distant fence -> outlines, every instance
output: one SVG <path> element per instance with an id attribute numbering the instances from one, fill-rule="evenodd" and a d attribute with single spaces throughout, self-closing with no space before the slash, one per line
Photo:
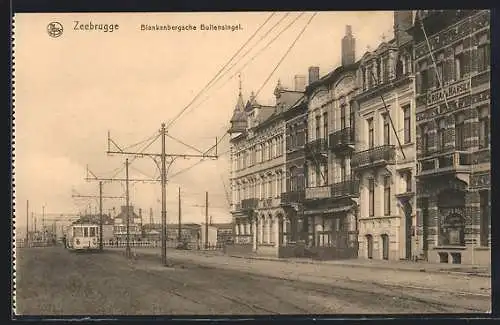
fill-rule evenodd
<path id="1" fill-rule="evenodd" d="M 56 246 L 54 245 L 57 244 L 52 241 L 31 241 L 31 240 L 26 243 L 26 240 L 16 240 L 15 245 L 16 248 L 36 247 L 45 247 Z"/>
<path id="2" fill-rule="evenodd" d="M 167 241 L 167 248 L 177 248 L 191 250 L 209 250 L 211 251 L 224 250 L 225 246 L 226 246 L 224 242 L 219 242 L 215 244 L 212 243 L 205 247 L 204 243 L 190 242 L 185 243 L 176 241 Z M 47 247 L 62 243 L 60 241 L 56 243 L 49 241 L 29 241 L 29 245 L 26 245 L 26 240 L 17 240 L 15 244 L 16 248 L 33 247 Z M 160 248 L 162 243 L 158 240 L 131 240 L 129 243 L 130 247 L 155 248 Z M 102 242 L 105 248 L 124 248 L 127 246 L 127 242 L 123 240 L 107 240 Z"/>
<path id="3" fill-rule="evenodd" d="M 204 244 L 200 244 L 196 242 L 189 242 L 185 243 L 176 241 L 167 241 L 167 248 L 178 248 L 190 250 L 223 250 L 225 246 L 225 243 L 209 244 L 206 248 Z M 156 248 L 161 248 L 161 241 L 156 241 L 146 240 L 140 241 L 132 240 L 128 243 L 130 247 Z M 125 248 L 127 245 L 127 241 L 122 241 L 111 240 L 103 242 L 103 247 L 114 248 Z"/>

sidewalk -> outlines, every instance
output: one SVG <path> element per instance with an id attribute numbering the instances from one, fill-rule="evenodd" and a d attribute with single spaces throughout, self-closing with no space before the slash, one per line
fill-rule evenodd
<path id="1" fill-rule="evenodd" d="M 454 264 L 437 264 L 425 262 L 395 261 L 374 260 L 362 259 L 336 260 L 328 260 L 326 261 L 314 260 L 307 258 L 280 258 L 268 256 L 250 255 L 236 255 L 232 254 L 227 256 L 235 258 L 252 259 L 304 264 L 316 264 L 328 266 L 333 266 L 356 267 L 376 269 L 387 269 L 401 271 L 436 273 L 443 273 L 468 276 L 491 277 L 491 267 L 478 266 Z M 203 252 L 207 254 L 208 252 Z"/>
<path id="2" fill-rule="evenodd" d="M 461 276 L 471 276 L 476 277 L 491 278 L 491 267 L 455 264 L 437 264 L 425 262 L 399 261 L 374 260 L 362 259 L 334 260 L 315 260 L 308 258 L 280 258 L 269 256 L 261 256 L 254 254 L 250 255 L 236 254 L 232 254 L 228 255 L 221 251 L 217 250 L 213 251 L 197 250 L 177 250 L 169 248 L 168 251 L 174 251 L 185 254 L 201 255 L 206 256 L 222 256 L 239 259 L 256 260 L 270 261 L 293 264 L 303 264 L 331 266 L 350 268 L 356 268 L 386 270 L 409 272 L 414 272 L 434 274 L 447 274 Z M 142 248 L 138 249 L 143 253 L 149 252 L 149 250 L 155 251 L 155 248 Z"/>

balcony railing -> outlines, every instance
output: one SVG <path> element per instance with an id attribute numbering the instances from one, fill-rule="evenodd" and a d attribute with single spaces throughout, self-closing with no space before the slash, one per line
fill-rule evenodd
<path id="1" fill-rule="evenodd" d="M 346 127 L 329 135 L 329 146 L 331 150 L 336 151 L 341 151 L 350 148 L 350 146 L 354 145 L 355 140 L 354 129 L 350 127 Z"/>
<path id="2" fill-rule="evenodd" d="M 465 152 L 455 151 L 455 152 L 444 154 L 436 157 L 426 158 L 421 160 L 418 165 L 419 165 L 418 172 L 417 176 L 429 176 L 447 173 L 465 172 L 469 172 L 472 164 L 472 158 L 471 153 Z"/>
<path id="3" fill-rule="evenodd" d="M 252 198 L 248 199 L 243 199 L 241 202 L 242 211 L 243 210 L 252 210 L 257 208 L 258 204 L 258 199 Z"/>
<path id="4" fill-rule="evenodd" d="M 359 195 L 359 180 L 351 179 L 353 180 L 348 180 L 332 184 L 332 197 L 335 198 L 351 197 L 355 197 Z"/>
<path id="5" fill-rule="evenodd" d="M 321 139 L 316 139 L 306 143 L 305 147 L 305 151 L 306 157 L 309 157 L 322 154 L 327 154 L 328 152 L 328 143 L 327 139 L 319 138 Z"/>
<path id="6" fill-rule="evenodd" d="M 310 187 L 306 188 L 305 193 L 305 198 L 306 200 L 310 200 L 321 199 L 330 198 L 331 196 L 332 189 L 330 185 L 326 185 L 324 186 L 314 187 Z"/>
<path id="7" fill-rule="evenodd" d="M 281 194 L 281 204 L 284 205 L 289 205 L 293 203 L 299 203 L 304 201 L 305 197 L 305 193 L 304 189 L 299 191 L 293 191 L 285 192 Z"/>
<path id="8" fill-rule="evenodd" d="M 383 145 L 377 147 L 371 148 L 367 150 L 355 153 L 351 160 L 351 168 L 355 169 L 370 168 L 375 166 L 382 165 L 393 164 L 395 160 L 395 145 Z"/>
<path id="9" fill-rule="evenodd" d="M 278 198 L 267 198 L 263 199 L 260 199 L 258 203 L 258 208 L 264 209 L 266 208 L 279 207 L 281 203 L 281 200 Z"/>

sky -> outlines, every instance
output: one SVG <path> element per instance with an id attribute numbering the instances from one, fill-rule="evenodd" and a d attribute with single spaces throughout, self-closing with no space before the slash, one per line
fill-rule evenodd
<path id="1" fill-rule="evenodd" d="M 226 132 L 238 94 L 240 76 L 244 99 L 260 88 L 257 99 L 262 104 L 274 104 L 273 90 L 279 78 L 283 86 L 293 87 L 294 75 L 307 75 L 308 66 L 320 66 L 320 75 L 325 75 L 340 64 L 340 45 L 347 24 L 351 25 L 356 42 L 356 59 L 360 58 L 368 48 L 375 49 L 385 35 L 387 40 L 393 37 L 393 11 L 368 11 L 364 12 L 318 12 L 282 62 L 278 64 L 314 12 L 306 12 L 287 28 L 301 13 L 276 12 L 255 36 L 226 67 L 217 82 L 207 89 L 189 106 L 195 97 L 270 16 L 270 12 L 232 13 L 147 13 L 16 14 L 14 24 L 14 78 L 15 152 L 14 171 L 16 228 L 26 227 L 27 211 L 32 224 L 32 212 L 40 223 L 43 210 L 48 218 L 55 215 L 96 211 L 99 199 L 74 197 L 78 195 L 98 195 L 98 181 L 86 181 L 87 169 L 100 178 L 125 178 L 125 158 L 130 160 L 129 179 L 152 179 L 159 177 L 159 170 L 151 158 L 107 154 L 108 134 L 123 150 L 138 152 L 158 134 L 162 122 L 170 124 L 166 145 L 167 153 L 198 153 L 173 139 L 177 139 L 203 152 L 210 148 Z M 167 222 L 178 221 L 178 192 L 180 187 L 183 222 L 204 222 L 205 191 L 209 197 L 209 214 L 214 222 L 229 222 L 229 142 L 226 136 L 218 147 L 219 158 L 206 160 L 200 163 L 198 158 L 176 159 L 168 169 L 167 204 Z M 154 221 L 160 222 L 161 200 L 161 183 L 129 182 L 130 203 L 137 209 L 142 208 L 146 223 L 152 208 Z M 141 24 L 158 25 L 198 25 L 197 31 L 141 31 Z M 74 30 L 75 21 L 85 24 L 118 24 L 119 28 L 113 32 Z M 104 182 L 102 195 L 124 197 L 125 182 Z M 241 24 L 241 31 L 200 31 L 199 24 Z M 103 209 L 107 214 L 114 206 L 117 212 L 126 201 L 122 198 L 103 199 Z M 47 24 L 55 21 L 61 23 L 64 29 L 61 37 L 53 38 L 47 34 Z M 142 152 L 158 154 L 161 150 L 161 143 L 158 139 Z M 280 24 L 264 38 L 265 33 L 283 18 Z M 270 45 L 265 47 L 281 30 L 285 31 Z M 179 119 L 175 117 L 187 107 Z"/>

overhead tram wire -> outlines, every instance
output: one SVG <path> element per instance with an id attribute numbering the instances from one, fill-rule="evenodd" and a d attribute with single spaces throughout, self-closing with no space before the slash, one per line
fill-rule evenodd
<path id="1" fill-rule="evenodd" d="M 274 25 L 265 32 L 255 44 L 251 47 L 234 63 L 227 69 L 225 73 L 220 75 L 209 88 L 210 89 L 227 73 L 232 70 L 235 66 L 253 50 L 257 44 L 258 44 L 272 32 L 284 19 L 290 15 L 290 13 L 287 13 L 281 17 Z M 228 79 L 224 82 L 223 86 L 224 85 L 233 78 L 240 73 L 243 68 L 251 62 L 264 50 L 273 42 L 271 41 L 262 48 L 260 50 L 255 56 L 250 59 L 247 63 Z M 209 96 L 196 106 L 194 108 L 198 107 L 210 97 Z M 279 37 L 289 26 L 277 34 Z M 276 37 L 274 40 L 278 38 Z M 219 87 L 217 90 L 221 88 Z"/>
<path id="2" fill-rule="evenodd" d="M 274 73 L 279 67 L 289 53 L 290 53 L 294 46 L 300 38 L 310 24 L 312 20 L 318 13 L 314 13 L 309 19 L 300 32 L 289 47 L 278 63 L 267 78 L 263 84 L 259 89 L 255 96 L 260 92 L 267 83 Z M 172 177 L 188 171 L 204 161 L 205 160 L 201 160 L 187 168 L 178 172 L 171 176 Z M 291 25 L 301 17 L 305 13 L 301 13 L 283 30 L 277 35 L 279 36 L 285 30 L 291 27 Z M 292 106 L 292 107 L 301 100 L 302 100 L 303 96 Z M 218 142 L 218 143 L 227 135 L 227 131 L 222 138 Z M 275 37 L 272 41 L 276 39 Z"/>
<path id="3" fill-rule="evenodd" d="M 255 98 L 265 86 L 272 76 L 276 71 L 287 56 L 291 51 L 297 42 L 310 24 L 313 19 L 317 14 L 318 13 L 314 13 L 309 19 L 305 25 L 297 36 L 287 50 L 283 56 L 265 81 L 255 94 Z M 303 13 L 299 16 L 300 17 Z"/>
<path id="4" fill-rule="evenodd" d="M 301 17 L 306 13 L 302 12 L 297 16 L 283 29 L 272 39 L 262 48 L 248 61 L 239 69 L 237 73 L 234 74 L 221 85 L 222 86 L 217 89 L 221 88 L 235 76 L 240 73 L 240 71 L 250 63 L 274 42 L 287 30 Z M 183 170 L 173 175 L 176 175 L 193 168 L 205 160 L 200 160 L 194 164 L 184 170 Z M 316 12 L 310 19 L 304 28 L 294 42 L 291 47 L 292 47 L 301 35 L 305 30 L 305 29 L 310 23 L 312 19 L 316 14 Z M 208 96 L 201 102 L 196 106 L 194 108 L 198 107 L 207 100 L 211 96 Z M 219 139 L 218 143 L 220 143 L 227 134 L 226 131 L 223 136 Z M 305 97 L 303 95 L 292 107 L 296 105 L 296 104 Z M 290 47 L 285 56 L 285 58 L 291 49 Z M 275 68 L 271 74 L 272 75 L 277 68 Z M 279 22 L 283 21 L 283 16 L 282 18 Z M 264 87 L 262 86 L 259 88 L 261 89 Z M 277 24 L 272 27 L 274 28 Z M 278 65 L 283 61 L 281 61 Z"/>
<path id="5" fill-rule="evenodd" d="M 144 151 L 150 147 L 160 136 L 160 133 L 157 133 L 148 144 L 140 150 L 138 155 L 133 156 L 129 162 L 129 167 L 140 155 L 140 153 L 144 153 Z M 112 178 L 116 177 L 120 172 L 124 170 L 125 166 L 125 162 L 120 169 L 110 178 Z M 123 151 L 121 148 L 120 151 Z M 150 137 L 149 139 L 151 139 Z"/>
<path id="6" fill-rule="evenodd" d="M 223 82 L 221 86 L 216 89 L 216 91 L 221 89 L 223 87 L 236 76 L 241 73 L 241 71 L 249 65 L 255 59 L 267 49 L 286 31 L 303 15 L 306 13 L 302 12 L 292 20 L 292 21 L 264 46 L 252 57 L 245 64 L 239 68 L 237 72 L 236 72 Z M 210 95 L 206 97 L 200 102 L 195 106 L 192 108 L 194 109 L 200 106 L 209 99 L 210 99 Z"/>
<path id="7" fill-rule="evenodd" d="M 200 96 L 214 81 L 232 61 L 243 49 L 267 23 L 275 14 L 273 11 L 268 17 L 257 29 L 250 37 L 238 50 L 229 60 L 217 73 L 198 93 L 191 101 L 188 105 L 181 110 L 172 120 L 170 120 L 166 127 L 166 129 L 170 128 L 182 115 Z"/>

